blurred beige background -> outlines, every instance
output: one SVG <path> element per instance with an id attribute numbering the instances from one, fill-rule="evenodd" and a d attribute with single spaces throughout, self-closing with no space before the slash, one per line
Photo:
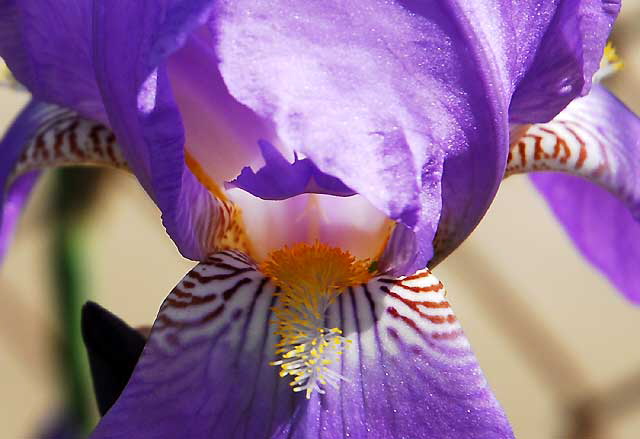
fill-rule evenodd
<path id="1" fill-rule="evenodd" d="M 571 399 L 604 394 L 621 406 L 612 406 L 611 413 L 602 413 L 606 427 L 601 437 L 616 439 L 640 438 L 640 309 L 628 305 L 607 282 L 580 258 L 525 177 L 514 177 L 504 183 L 490 211 L 471 238 L 434 272 L 445 285 L 487 376 L 509 416 L 518 438 L 569 438 Z M 59 401 L 53 366 L 53 322 L 50 277 L 47 264 L 48 233 L 44 208 L 48 185 L 45 179 L 31 201 L 6 260 L 0 270 L 0 424 L 3 438 L 29 438 L 52 413 Z M 150 325 L 163 298 L 194 263 L 181 258 L 161 226 L 158 212 L 132 177 L 115 171 L 98 197 L 99 208 L 90 216 L 86 227 L 88 264 L 90 271 L 90 295 L 132 325 Z M 640 114 L 640 1 L 626 1 L 613 38 L 626 64 L 624 70 L 608 84 L 634 110 Z M 0 132 L 8 125 L 28 96 L 0 89 Z"/>

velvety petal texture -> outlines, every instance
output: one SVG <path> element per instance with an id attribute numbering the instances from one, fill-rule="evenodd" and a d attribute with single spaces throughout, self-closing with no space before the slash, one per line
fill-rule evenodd
<path id="1" fill-rule="evenodd" d="M 287 146 L 303 153 L 322 171 L 338 178 L 389 216 L 408 226 L 417 236 L 417 255 L 403 271 L 424 267 L 432 255 L 431 244 L 440 214 L 441 182 L 445 161 L 470 162 L 482 153 L 485 158 L 463 185 L 450 184 L 456 188 L 476 187 L 469 199 L 470 223 L 478 220 L 495 191 L 506 152 L 506 110 L 511 84 L 506 72 L 499 71 L 507 51 L 498 37 L 489 45 L 484 39 L 489 33 L 482 21 L 471 20 L 471 12 L 455 2 L 399 2 L 370 1 L 306 3 L 283 1 L 266 4 L 250 1 L 219 2 L 211 22 L 221 63 L 220 69 L 231 94 L 258 114 L 274 121 L 278 138 Z"/>
<path id="2" fill-rule="evenodd" d="M 492 45 L 497 41 L 503 41 L 508 53 L 502 61 L 507 70 L 506 76 L 512 83 L 513 93 L 508 111 L 510 121 L 531 121 L 547 120 L 555 115 L 575 97 L 588 91 L 591 81 L 591 75 L 596 71 L 611 26 L 619 11 L 619 1 L 599 0 L 567 0 L 563 1 L 517 2 L 501 2 L 492 9 L 475 2 L 461 2 L 468 15 L 477 17 L 484 25 L 485 44 Z M 443 202 L 441 218 L 433 245 L 435 253 L 428 266 L 433 267 L 445 258 L 466 239 L 483 215 L 494 194 L 485 202 L 488 192 L 483 186 L 477 184 L 478 176 L 490 172 L 481 168 L 493 160 L 489 149 L 472 149 L 468 154 L 450 159 L 445 165 L 443 184 Z"/>
<path id="3" fill-rule="evenodd" d="M 401 279 L 379 278 L 344 292 L 329 308 L 326 319 L 328 327 L 339 326 L 352 342 L 331 367 L 346 378 L 335 388 L 327 386 L 325 395 L 314 393 L 308 401 L 303 394 L 292 392 L 287 379 L 278 377 L 278 368 L 267 364 L 274 358 L 273 307 L 277 303 L 276 288 L 240 254 L 224 252 L 216 254 L 199 265 L 180 282 L 163 304 L 142 357 L 121 397 L 99 424 L 92 438 L 124 438 L 133 437 L 164 438 L 183 437 L 328 438 L 361 437 L 378 438 L 401 437 L 424 438 L 513 438 L 506 418 L 492 395 L 444 295 L 443 285 L 426 271 Z"/>
<path id="4" fill-rule="evenodd" d="M 532 176 L 533 182 L 550 204 L 553 211 L 584 256 L 608 277 L 615 286 L 634 302 L 640 303 L 640 273 L 637 268 L 640 263 L 640 173 L 640 119 L 602 86 L 595 86 L 589 95 L 574 101 L 549 123 L 530 126 L 512 145 L 507 173 L 515 173 L 547 170 L 564 172 L 572 175 L 548 174 L 536 174 Z"/>

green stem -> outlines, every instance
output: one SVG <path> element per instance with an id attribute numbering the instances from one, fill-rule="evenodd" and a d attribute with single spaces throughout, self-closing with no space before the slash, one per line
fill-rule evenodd
<path id="1" fill-rule="evenodd" d="M 86 260 L 83 256 L 83 233 L 80 215 L 75 207 L 78 203 L 76 196 L 79 181 L 73 170 L 64 169 L 56 172 L 53 193 L 53 213 L 52 266 L 60 332 L 59 349 L 59 366 L 67 413 L 82 432 L 88 432 L 94 422 L 90 408 L 92 403 L 88 363 L 82 340 L 80 324 L 81 307 L 87 299 L 86 277 L 84 264 Z"/>

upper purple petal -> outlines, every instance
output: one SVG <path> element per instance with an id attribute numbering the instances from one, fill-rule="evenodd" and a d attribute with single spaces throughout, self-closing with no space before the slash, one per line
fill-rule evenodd
<path id="1" fill-rule="evenodd" d="M 90 118 L 104 122 L 106 118 L 93 67 L 92 50 L 92 2 L 87 0 L 1 0 L 0 5 L 0 55 L 7 63 L 14 75 L 37 99 L 73 109 Z"/>
<path id="2" fill-rule="evenodd" d="M 415 232 L 418 252 L 413 265 L 402 267 L 405 272 L 424 267 L 432 255 L 431 245 L 440 214 L 442 179 L 466 208 L 456 219 L 465 228 L 472 229 L 486 209 L 499 182 L 506 157 L 507 137 L 506 111 L 511 89 L 509 50 L 516 45 L 504 35 L 509 25 L 491 17 L 489 5 L 476 7 L 451 1 L 424 3 L 408 1 L 397 4 L 365 1 L 352 3 L 347 7 L 336 2 L 308 3 L 280 1 L 262 5 L 251 1 L 220 2 L 212 21 L 223 77 L 232 95 L 260 115 L 274 121 L 279 139 L 288 146 L 305 154 L 322 171 L 338 178 L 390 217 L 399 221 Z"/>
<path id="3" fill-rule="evenodd" d="M 257 166 L 262 160 L 258 143 L 260 139 L 277 143 L 270 121 L 261 118 L 230 95 L 218 68 L 219 62 L 213 46 L 210 42 L 208 29 L 203 26 L 190 35 L 183 46 L 168 58 L 167 65 L 172 87 L 183 122 L 186 138 L 186 150 L 206 171 L 209 176 L 219 183 L 234 179 L 245 166 Z"/>
<path id="4" fill-rule="evenodd" d="M 500 25 L 491 25 L 491 21 L 485 19 L 485 30 L 493 30 L 486 45 L 503 39 L 508 50 L 508 58 L 502 62 L 515 91 L 509 109 L 509 121 L 536 119 L 536 114 L 555 115 L 575 97 L 589 89 L 591 76 L 595 71 L 612 24 L 617 14 L 619 1 L 579 1 L 570 0 L 561 2 L 518 2 L 503 4 L 497 8 L 494 20 Z M 434 243 L 435 253 L 429 264 L 432 268 L 445 258 L 466 239 L 484 214 L 495 193 L 488 185 L 489 177 L 494 175 L 492 165 L 502 166 L 498 175 L 502 175 L 504 163 L 501 156 L 495 160 L 494 155 L 505 153 L 501 145 L 509 140 L 502 137 L 496 138 L 500 145 L 487 145 L 483 148 L 469 148 L 467 154 L 452 157 L 445 164 L 442 188 L 442 213 Z M 564 93 L 568 77 L 576 82 L 569 93 Z M 464 6 L 472 9 L 474 3 L 470 2 Z M 480 138 L 484 128 L 480 125 Z"/>
<path id="5" fill-rule="evenodd" d="M 184 132 L 178 110 L 174 102 L 165 66 L 159 65 L 170 52 L 180 46 L 206 14 L 210 1 L 179 2 L 167 0 L 159 4 L 150 1 L 111 3 L 107 5 L 100 2 L 94 8 L 94 61 L 96 65 L 96 75 L 111 126 L 126 152 L 126 157 L 139 177 L 148 177 L 148 181 L 142 181 L 143 185 L 164 180 L 166 184 L 179 186 L 184 160 Z M 155 183 L 150 194 L 163 198 L 156 189 Z M 162 200 L 155 199 L 164 213 Z"/>
<path id="6" fill-rule="evenodd" d="M 308 401 L 302 393 L 293 394 L 286 378 L 279 378 L 277 368 L 268 364 L 274 358 L 274 345 L 277 341 L 272 322 L 276 288 L 238 253 L 218 253 L 199 265 L 178 284 L 163 305 L 142 356 L 124 392 L 99 424 L 92 437 L 113 439 L 135 437 L 162 438 L 185 437 L 195 438 L 322 438 L 367 437 L 372 439 L 396 437 L 456 439 L 461 438 L 513 438 L 510 426 L 489 388 L 444 296 L 442 285 L 431 275 L 424 272 L 400 281 L 384 278 L 350 289 L 338 297 L 327 313 L 327 326 L 339 326 L 352 342 L 331 368 L 345 377 L 336 388 L 326 386 L 324 395 L 314 393 Z M 424 292 L 412 292 L 415 287 L 423 288 Z"/>
<path id="7" fill-rule="evenodd" d="M 511 123 L 532 123 L 549 121 L 576 97 L 584 95 L 590 90 L 592 76 L 598 68 L 606 41 L 620 9 L 620 0 L 567 0 L 560 2 L 536 53 L 535 57 L 526 74 L 519 83 L 512 100 L 509 112 Z"/>
<path id="8" fill-rule="evenodd" d="M 112 128 L 121 144 L 130 165 L 161 210 L 165 227 L 185 257 L 202 260 L 210 250 L 208 238 L 197 225 L 215 217 L 211 205 L 216 203 L 185 165 L 184 142 L 184 131 L 179 111 L 174 100 L 164 61 L 171 52 L 181 46 L 191 33 L 207 16 L 211 1 L 170 1 L 158 2 L 144 1 L 134 2 L 96 3 L 94 14 L 95 43 L 94 52 L 97 80 L 102 92 L 105 108 Z"/>
<path id="9" fill-rule="evenodd" d="M 640 273 L 637 268 L 640 263 L 640 178 L 640 119 L 600 85 L 593 88 L 590 94 L 571 103 L 554 121 L 569 122 L 574 133 L 585 145 L 586 162 L 593 159 L 595 165 L 601 164 L 591 176 L 585 176 L 592 181 L 582 180 L 572 175 L 544 174 L 532 175 L 533 182 L 549 203 L 553 211 L 585 258 L 601 271 L 631 301 L 640 303 Z"/>
<path id="10" fill-rule="evenodd" d="M 484 3 L 449 1 L 426 3 L 407 0 L 397 3 L 379 1 L 304 3 L 282 0 L 265 5 L 249 0 L 216 2 L 209 1 L 115 2 L 68 1 L 45 7 L 32 1 L 20 2 L 6 0 L 1 6 L 0 49 L 17 76 L 39 97 L 66 105 L 100 120 L 107 118 L 122 145 L 125 157 L 161 210 L 166 228 L 185 256 L 200 259 L 209 248 L 186 222 L 208 210 L 188 214 L 193 197 L 202 200 L 204 190 L 184 165 L 185 134 L 181 114 L 198 114 L 176 105 L 165 62 L 168 56 L 185 43 L 199 25 L 207 21 L 213 36 L 198 30 L 212 50 L 208 65 L 217 65 L 227 89 L 240 105 L 232 106 L 234 114 L 252 114 L 247 123 L 271 134 L 289 150 L 301 151 L 324 173 L 338 179 L 413 232 L 417 253 L 412 264 L 399 268 L 404 273 L 424 266 L 433 256 L 432 242 L 439 222 L 456 231 L 441 254 L 448 254 L 478 223 L 492 199 L 503 172 L 508 140 L 507 110 L 515 85 L 524 83 L 549 56 L 542 41 L 556 28 L 549 23 L 571 10 L 579 12 L 586 50 L 598 51 L 613 16 L 606 7 L 600 15 L 595 2 L 563 3 L 493 1 Z M 215 103 L 224 115 L 229 96 Z M 217 163 L 222 150 L 217 144 L 210 154 Z M 194 64 L 191 79 L 207 73 Z M 583 58 L 587 77 L 592 55 Z M 198 143 L 208 136 L 194 136 Z M 188 128 L 204 126 L 188 122 Z"/>
<path id="11" fill-rule="evenodd" d="M 210 222 L 200 217 L 215 218 L 211 211 L 212 198 L 186 168 L 184 162 L 184 134 L 180 117 L 172 97 L 163 60 L 174 50 L 182 45 L 192 30 L 207 17 L 211 1 L 183 1 L 102 3 L 85 0 L 53 2 L 17 1 L 6 0 L 0 6 L 0 53 L 18 79 L 38 98 L 71 108 L 92 119 L 107 122 L 115 132 L 126 159 L 142 184 L 161 209 L 167 230 L 185 256 L 200 260 L 209 252 L 208 241 L 200 225 Z"/>

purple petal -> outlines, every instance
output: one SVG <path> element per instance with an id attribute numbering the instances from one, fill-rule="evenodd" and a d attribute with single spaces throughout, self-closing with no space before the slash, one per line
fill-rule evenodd
<path id="1" fill-rule="evenodd" d="M 536 174 L 531 176 L 534 184 L 549 204 L 553 212 L 584 257 L 607 277 L 616 288 L 623 293 L 625 297 L 636 304 L 640 304 L 640 273 L 638 273 L 638 265 L 640 261 L 640 226 L 637 220 L 630 214 L 628 206 L 602 188 L 572 176 L 559 174 Z"/>
<path id="2" fill-rule="evenodd" d="M 620 0 L 565 0 L 559 4 L 537 51 L 534 59 L 526 74 L 519 83 L 512 100 L 509 112 L 511 123 L 529 123 L 549 121 L 576 97 L 584 95 L 589 91 L 593 74 L 597 71 L 607 38 L 620 9 Z"/>
<path id="3" fill-rule="evenodd" d="M 249 109 L 238 102 L 230 95 L 219 71 L 219 62 L 213 46 L 208 41 L 208 29 L 203 27 L 191 34 L 183 46 L 168 58 L 167 66 L 172 87 L 184 126 L 186 138 L 185 148 L 200 164 L 213 179 L 219 183 L 235 178 L 244 166 L 257 166 L 262 159 L 258 145 L 258 139 L 264 139 L 277 145 L 275 134 L 270 122 L 259 117 Z"/>
<path id="4" fill-rule="evenodd" d="M 575 97 L 589 90 L 591 76 L 597 68 L 607 36 L 619 7 L 617 0 L 579 1 L 570 0 L 558 3 L 544 2 L 518 2 L 499 6 L 501 29 L 496 24 L 489 39 L 507 38 L 510 42 L 508 57 L 512 62 L 505 61 L 515 91 L 509 110 L 509 118 L 512 122 L 520 120 L 528 121 L 549 118 L 556 114 Z M 443 206 L 437 233 L 433 243 L 435 253 L 428 266 L 434 267 L 460 245 L 473 230 L 484 213 L 494 194 L 492 190 L 479 184 L 480 177 L 494 172 L 483 168 L 494 164 L 503 165 L 502 161 L 493 157 L 494 152 L 489 152 L 493 147 L 470 149 L 469 153 L 451 158 L 445 165 L 442 187 Z M 571 91 L 565 94 L 567 84 L 571 85 Z M 491 30 L 491 19 L 485 20 Z M 513 28 L 506 28 L 510 22 Z"/>
<path id="5" fill-rule="evenodd" d="M 198 181 L 185 164 L 184 143 L 184 131 L 180 115 L 173 97 L 164 61 L 167 56 L 182 45 L 189 35 L 207 16 L 212 2 L 201 0 L 189 2 L 164 1 L 160 3 L 143 1 L 133 3 L 126 1 L 96 4 L 94 17 L 96 74 L 101 89 L 105 91 L 103 98 L 110 123 L 133 170 L 161 210 L 165 227 L 185 257 L 201 260 L 212 250 L 211 232 L 220 214 L 218 202 Z"/>
<path id="6" fill-rule="evenodd" d="M 425 266 L 432 255 L 432 240 L 440 215 L 441 198 L 457 192 L 457 203 L 468 206 L 463 213 L 451 208 L 456 223 L 467 232 L 475 226 L 491 200 L 502 174 L 507 144 L 506 112 L 512 81 L 507 66 L 513 64 L 508 55 L 517 45 L 506 35 L 512 21 L 504 23 L 487 13 L 489 6 L 458 5 L 453 2 L 434 2 L 427 5 L 411 1 L 398 3 L 361 1 L 344 6 L 336 2 L 312 3 L 272 2 L 266 6 L 248 0 L 222 3 L 212 24 L 215 34 L 223 77 L 232 95 L 263 117 L 273 119 L 281 143 L 305 154 L 322 171 L 339 179 L 390 217 L 403 223 L 416 233 L 418 255 L 413 265 L 403 267 L 404 273 Z M 441 194 L 440 179 L 445 180 L 447 194 Z"/>
<path id="7" fill-rule="evenodd" d="M 94 57 L 98 84 L 104 92 L 103 99 L 111 126 L 123 147 L 127 159 L 143 184 L 152 195 L 158 197 L 155 187 L 149 187 L 153 182 L 165 178 L 167 185 L 180 187 L 184 160 L 184 133 L 180 117 L 172 96 L 165 66 L 158 66 L 170 52 L 180 46 L 189 34 L 206 15 L 207 1 L 196 1 L 191 3 L 166 1 L 161 4 L 152 4 L 146 1 L 131 3 L 122 0 L 121 4 L 96 4 L 94 16 Z M 164 212 L 161 200 L 156 200 Z M 160 186 L 157 191 L 163 192 Z M 129 62 L 122 62 L 123 58 Z"/>
<path id="8" fill-rule="evenodd" d="M 355 195 L 355 192 L 348 188 L 338 179 L 322 172 L 308 159 L 297 160 L 297 156 L 293 163 L 289 163 L 275 147 L 266 141 L 259 141 L 260 148 L 266 164 L 256 173 L 249 167 L 245 167 L 236 179 L 225 184 L 226 188 L 238 187 L 262 199 L 269 200 L 282 200 L 306 193 L 326 194 L 337 196 L 348 196 Z"/>
<path id="9" fill-rule="evenodd" d="M 27 2 L 6 1 L 0 8 L 0 52 L 16 76 L 37 97 L 69 107 L 97 120 L 108 121 L 116 134 L 126 159 L 142 184 L 161 209 L 166 227 L 185 256 L 195 259 L 203 259 L 210 249 L 212 228 L 218 215 L 216 202 L 184 166 L 184 135 L 179 115 L 170 92 L 164 67 L 156 68 L 172 51 L 181 46 L 191 31 L 207 16 L 211 1 L 124 2 L 106 5 L 87 1 Z"/>
<path id="10" fill-rule="evenodd" d="M 270 365 L 276 340 L 271 324 L 275 287 L 239 253 L 218 253 L 198 266 L 182 280 L 163 304 L 142 357 L 121 397 L 101 421 L 92 437 L 113 439 L 134 437 L 167 438 L 179 437 L 204 438 L 214 437 L 327 438 L 360 437 L 378 438 L 399 437 L 430 438 L 512 438 L 513 434 L 501 409 L 490 391 L 464 336 L 445 298 L 442 285 L 427 271 L 402 280 L 379 278 L 342 294 L 329 309 L 327 319 L 328 326 L 340 326 L 353 342 L 333 365 L 334 369 L 349 380 L 340 382 L 339 388 L 327 387 L 325 395 L 313 394 L 310 400 L 291 391 L 286 379 L 280 378 L 276 367 Z"/>
<path id="11" fill-rule="evenodd" d="M 2 188 L 3 194 L 8 188 L 10 181 L 14 176 L 15 169 L 20 160 L 21 155 L 31 142 L 47 123 L 58 118 L 64 111 L 55 106 L 46 104 L 36 101 L 31 101 L 22 111 L 14 121 L 2 139 L 0 145 L 0 187 Z"/>
<path id="12" fill-rule="evenodd" d="M 30 172 L 17 178 L 14 174 L 15 168 L 23 152 L 45 123 L 60 115 L 60 108 L 32 100 L 25 108 L 16 119 L 0 143 L 0 188 L 1 192 L 0 205 L 1 212 L 0 223 L 0 261 L 4 256 L 12 239 L 14 230 L 22 210 L 37 179 L 38 172 Z"/>
<path id="13" fill-rule="evenodd" d="M 404 273 L 425 265 L 433 256 L 432 242 L 439 219 L 456 234 L 443 245 L 445 255 L 473 230 L 495 194 L 504 166 L 507 144 L 507 107 L 514 87 L 526 72 L 554 13 L 554 6 L 532 1 L 475 3 L 447 1 L 427 5 L 418 1 L 376 2 L 305 4 L 278 1 L 265 6 L 252 1 L 218 2 L 210 25 L 211 37 L 200 26 L 209 16 L 213 1 L 122 2 L 89 5 L 65 2 L 48 8 L 34 2 L 7 1 L 3 6 L 0 33 L 7 41 L 0 48 L 19 78 L 40 96 L 67 105 L 102 121 L 104 112 L 123 147 L 125 158 L 162 211 L 166 228 L 185 256 L 200 259 L 211 249 L 211 242 L 199 234 L 190 222 L 204 222 L 211 205 L 188 213 L 193 198 L 205 200 L 204 189 L 184 166 L 185 131 L 170 87 L 182 90 L 179 79 L 213 76 L 201 86 L 215 85 L 218 91 L 200 95 L 223 98 L 204 107 L 220 114 L 231 108 L 234 139 L 246 116 L 247 131 L 265 132 L 264 138 L 285 149 L 303 152 L 323 172 L 338 179 L 415 233 L 417 256 Z M 220 62 L 221 84 L 216 68 L 197 73 L 202 64 L 186 67 L 169 82 L 165 60 L 172 52 L 194 38 L 194 28 L 213 50 L 204 64 L 210 67 Z M 192 133 L 207 124 L 194 118 L 193 100 L 177 100 L 186 121 L 188 141 L 206 138 L 208 133 Z M 209 158 L 220 168 L 237 155 L 234 143 L 219 161 L 219 144 Z M 589 30 L 598 42 L 608 21 L 596 20 Z M 238 101 L 230 107 L 224 84 Z M 203 150 L 197 141 L 189 150 Z M 96 103 L 96 89 L 104 101 Z M 199 95 L 194 86 L 188 96 Z M 70 96 L 61 96 L 67 86 Z M 211 133 L 212 138 L 227 138 Z"/>
<path id="14" fill-rule="evenodd" d="M 110 130 L 100 123 L 83 118 L 75 112 L 50 104 L 32 101 L 22 112 L 14 122 L 0 144 L 0 187 L 3 191 L 1 203 L 3 214 L 0 225 L 0 258 L 6 250 L 22 208 L 36 180 L 40 170 L 52 167 L 71 165 L 106 165 L 126 169 L 126 164 Z"/>
<path id="15" fill-rule="evenodd" d="M 637 269 L 640 258 L 640 225 L 637 221 L 640 215 L 640 120 L 618 100 L 601 86 L 595 86 L 590 94 L 573 102 L 550 123 L 531 126 L 521 138 L 514 143 L 508 168 L 509 173 L 545 169 L 565 172 L 573 175 L 537 174 L 531 178 L 550 204 L 552 209 L 584 256 L 632 301 L 640 303 L 640 274 Z"/>
<path id="16" fill-rule="evenodd" d="M 95 78 L 92 57 L 92 2 L 83 0 L 3 0 L 0 4 L 0 55 L 6 62 L 18 80 L 27 87 L 36 99 L 53 103 L 78 111 L 88 117 L 102 122 L 106 119 L 99 90 Z"/>
<path id="17" fill-rule="evenodd" d="M 12 240 L 16 226 L 21 215 L 23 209 L 36 182 L 38 181 L 39 173 L 35 172 L 23 176 L 15 181 L 2 201 L 2 210 L 0 218 L 0 263 L 2 261 L 7 252 Z"/>

